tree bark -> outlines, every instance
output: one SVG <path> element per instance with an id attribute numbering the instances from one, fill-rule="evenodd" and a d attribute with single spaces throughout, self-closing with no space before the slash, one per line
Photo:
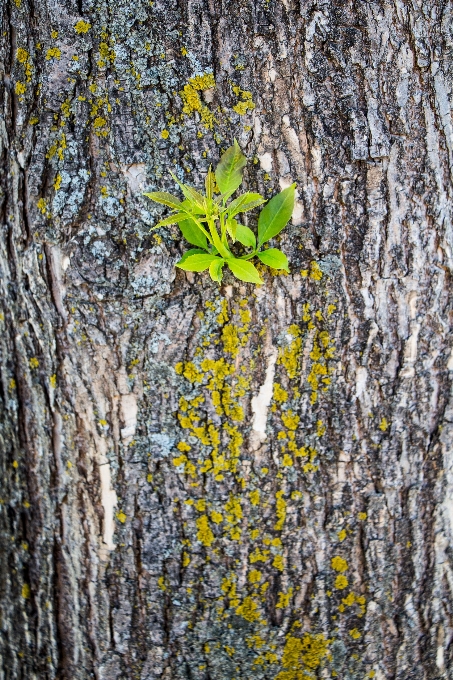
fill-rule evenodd
<path id="1" fill-rule="evenodd" d="M 452 301 L 452 4 L 449 0 L 353 2 L 349 0 L 154 0 L 5 0 L 1 5 L 1 339 L 1 679 L 115 680 L 374 679 L 429 680 L 453 678 L 453 500 Z M 142 195 L 145 190 L 176 190 L 169 169 L 196 188 L 235 137 L 249 160 L 244 184 L 268 197 L 296 180 L 299 193 L 292 221 L 277 240 L 291 262 L 289 276 L 263 269 L 264 286 L 244 285 L 227 274 L 220 288 L 204 274 L 186 274 L 173 266 L 186 247 L 176 227 L 149 231 L 164 212 Z"/>

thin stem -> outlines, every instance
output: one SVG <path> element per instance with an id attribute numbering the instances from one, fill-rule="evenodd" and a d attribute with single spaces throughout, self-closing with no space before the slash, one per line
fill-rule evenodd
<path id="1" fill-rule="evenodd" d="M 249 260 L 251 259 L 257 254 L 258 250 L 254 250 L 252 253 L 241 256 L 239 259 L 245 260 Z"/>
<path id="2" fill-rule="evenodd" d="M 220 255 L 225 258 L 229 258 L 233 256 L 229 251 L 229 249 L 225 246 L 220 238 L 218 233 L 213 219 L 208 219 L 208 224 L 212 239 L 213 244 L 217 249 Z"/>
<path id="3" fill-rule="evenodd" d="M 188 217 L 194 221 L 199 228 L 204 234 L 212 245 L 214 245 L 211 236 L 208 231 L 204 228 L 200 222 L 194 215 L 190 214 L 190 216 L 188 213 Z"/>
<path id="4" fill-rule="evenodd" d="M 221 239 L 223 243 L 227 248 L 228 246 L 226 239 L 226 226 L 223 212 L 221 212 L 220 215 L 221 235 Z"/>

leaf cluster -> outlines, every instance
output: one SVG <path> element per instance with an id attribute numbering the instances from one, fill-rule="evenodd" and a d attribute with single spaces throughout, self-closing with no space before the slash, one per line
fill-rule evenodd
<path id="1" fill-rule="evenodd" d="M 171 215 L 158 222 L 153 229 L 174 224 L 178 225 L 186 241 L 196 247 L 187 251 L 175 266 L 187 271 L 200 272 L 208 270 L 213 281 L 221 282 L 223 268 L 226 264 L 235 277 L 242 281 L 258 284 L 264 283 L 251 260 L 256 257 L 264 264 L 272 268 L 289 271 L 287 256 L 277 248 L 262 249 L 263 245 L 278 234 L 287 224 L 293 212 L 296 185 L 292 184 L 267 202 L 260 193 L 246 192 L 232 198 L 242 182 L 246 159 L 236 141 L 222 156 L 214 173 L 210 167 L 205 180 L 205 194 L 200 193 L 194 188 L 180 182 L 172 172 L 172 176 L 184 195 L 183 201 L 167 192 L 144 193 L 148 198 L 171 209 Z M 258 218 L 257 236 L 248 226 L 241 223 L 239 216 L 263 205 Z M 239 244 L 240 248 L 234 247 L 242 253 L 237 255 L 231 251 L 234 244 Z"/>

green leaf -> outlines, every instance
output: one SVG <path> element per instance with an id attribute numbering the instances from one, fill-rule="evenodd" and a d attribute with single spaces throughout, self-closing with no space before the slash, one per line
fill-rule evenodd
<path id="1" fill-rule="evenodd" d="M 244 225 L 237 223 L 236 234 L 236 240 L 240 242 L 243 245 L 247 247 L 252 247 L 254 250 L 256 247 L 256 239 L 255 235 L 251 229 Z"/>
<path id="2" fill-rule="evenodd" d="M 259 193 L 254 193 L 248 192 L 241 195 L 235 199 L 229 204 L 228 209 L 228 213 L 230 217 L 234 217 L 237 213 L 246 212 L 265 203 L 266 199 L 262 197 Z"/>
<path id="3" fill-rule="evenodd" d="M 197 216 L 206 214 L 206 209 L 199 206 L 190 200 L 185 199 L 182 203 L 181 201 L 180 209 L 183 209 L 187 211 L 187 212 Z"/>
<path id="4" fill-rule="evenodd" d="M 288 260 L 286 255 L 280 250 L 275 248 L 271 248 L 257 253 L 258 258 L 265 264 L 275 269 L 281 269 L 285 270 L 289 272 Z"/>
<path id="5" fill-rule="evenodd" d="M 238 188 L 242 181 L 242 172 L 247 162 L 246 158 L 243 154 L 236 140 L 234 140 L 234 144 L 223 154 L 215 171 L 216 182 L 222 194 L 231 195 Z"/>
<path id="6" fill-rule="evenodd" d="M 200 208 L 204 211 L 205 207 L 205 198 L 197 191 L 194 188 L 184 184 L 179 181 L 175 174 L 170 171 L 170 173 L 175 182 L 179 185 L 184 195 L 189 202 Z"/>
<path id="7" fill-rule="evenodd" d="M 207 240 L 205 234 L 203 234 L 196 224 L 192 219 L 188 218 L 189 219 L 184 220 L 179 223 L 179 227 L 184 237 L 189 243 L 200 247 L 206 250 L 207 248 Z"/>
<path id="8" fill-rule="evenodd" d="M 291 217 L 294 206 L 296 184 L 294 182 L 291 186 L 285 189 L 270 200 L 260 213 L 258 221 L 258 237 L 259 245 L 261 245 L 279 233 L 286 225 Z"/>
<path id="9" fill-rule="evenodd" d="M 191 256 L 197 254 L 206 254 L 204 250 L 197 248 L 192 248 L 194 249 L 190 249 L 184 253 L 182 257 L 179 261 L 175 266 L 180 265 L 185 262 L 186 259 Z"/>
<path id="10" fill-rule="evenodd" d="M 197 253 L 181 259 L 175 266 L 187 271 L 201 272 L 209 268 L 210 264 L 216 259 L 217 259 L 215 255 L 210 254 L 206 253 Z"/>
<path id="11" fill-rule="evenodd" d="M 211 263 L 209 267 L 209 272 L 212 280 L 220 283 L 222 280 L 222 269 L 225 262 L 222 258 L 215 258 Z"/>
<path id="12" fill-rule="evenodd" d="M 174 209 L 179 210 L 181 207 L 181 203 L 179 199 L 171 194 L 167 192 L 152 192 L 150 193 L 144 193 L 144 197 L 145 196 L 149 198 L 155 202 L 162 204 Z"/>
<path id="13" fill-rule="evenodd" d="M 236 220 L 234 219 L 227 219 L 226 222 L 226 227 L 227 231 L 231 238 L 233 242 L 233 244 L 236 240 L 236 232 L 238 224 Z"/>
<path id="14" fill-rule="evenodd" d="M 212 170 L 211 166 L 210 165 L 207 175 L 205 179 L 205 185 L 206 195 L 209 201 L 210 200 L 211 200 L 213 196 L 215 187 L 215 176 Z"/>
<path id="15" fill-rule="evenodd" d="M 176 213 L 165 218 L 157 223 L 152 229 L 155 229 L 160 227 L 169 225 L 178 224 L 183 221 L 187 219 L 187 213 Z"/>
<path id="16" fill-rule="evenodd" d="M 205 199 L 202 194 L 201 194 L 193 188 L 187 185 L 182 185 L 182 190 L 187 199 L 198 208 L 202 209 L 204 212 L 206 206 Z"/>
<path id="17" fill-rule="evenodd" d="M 213 203 L 219 206 L 223 203 L 223 201 L 228 199 L 229 198 L 231 194 L 229 193 L 221 193 L 223 194 L 219 194 L 213 197 Z"/>
<path id="18" fill-rule="evenodd" d="M 235 258 L 226 260 L 228 266 L 232 272 L 239 280 L 252 283 L 259 284 L 263 283 L 258 271 L 255 267 L 251 262 Z"/>

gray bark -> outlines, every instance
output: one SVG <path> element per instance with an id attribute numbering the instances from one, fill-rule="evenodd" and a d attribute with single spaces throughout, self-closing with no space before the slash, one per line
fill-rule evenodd
<path id="1" fill-rule="evenodd" d="M 5 0 L 1 5 L 1 365 L 1 680 L 246 679 L 306 680 L 313 678 L 427 680 L 453 678 L 453 534 L 452 268 L 452 3 L 448 1 L 214 0 Z M 290 258 L 290 276 L 267 272 L 259 289 L 226 277 L 221 289 L 204 274 L 186 274 L 173 267 L 185 247 L 176 228 L 148 231 L 162 213 L 142 195 L 144 190 L 174 189 L 169 169 L 196 187 L 235 136 L 249 158 L 245 185 L 268 196 L 296 180 L 299 196 L 291 225 L 281 233 L 280 246 Z M 190 89 L 192 111 L 181 93 L 195 76 L 214 74 L 216 88 Z"/>

